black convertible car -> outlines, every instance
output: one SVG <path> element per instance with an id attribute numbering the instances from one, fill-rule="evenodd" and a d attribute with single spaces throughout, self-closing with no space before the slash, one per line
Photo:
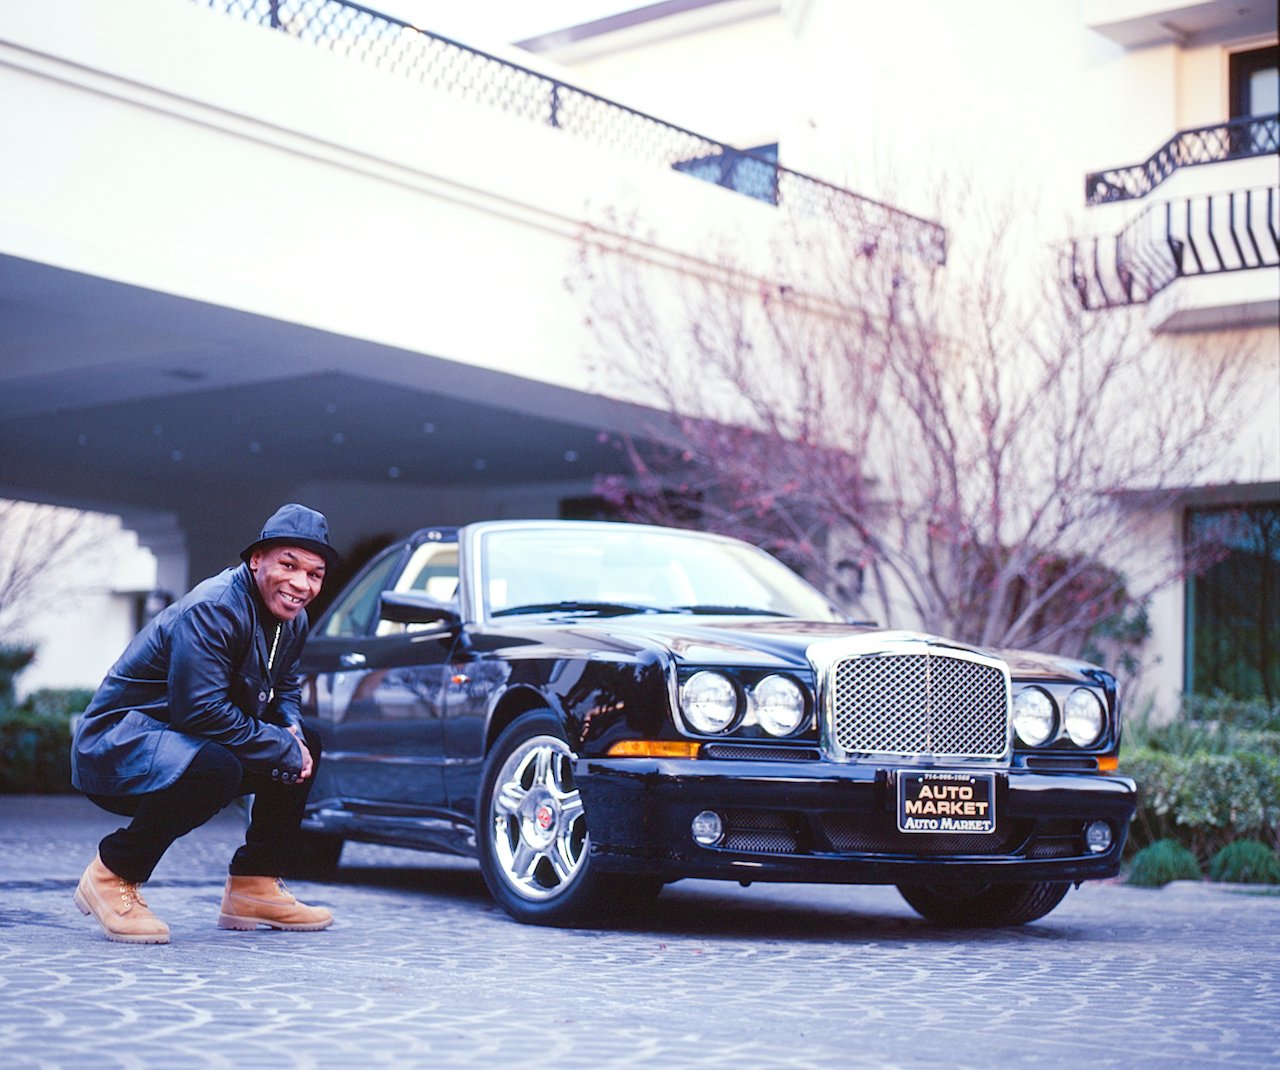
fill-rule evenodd
<path id="1" fill-rule="evenodd" d="M 656 896 L 664 884 L 685 877 L 757 881 L 892 883 L 923 917 L 954 925 L 1012 925 L 1040 918 L 1059 903 L 1072 883 L 1115 875 L 1135 802 L 1135 785 L 1116 771 L 1120 729 L 1115 679 L 1092 665 L 1038 654 L 977 650 L 933 636 L 850 625 L 826 598 L 765 552 L 730 538 L 640 525 L 513 520 L 422 530 L 372 560 L 317 623 L 303 657 L 305 713 L 323 735 L 324 755 L 304 826 L 313 864 L 332 866 L 347 838 L 478 856 L 489 890 L 521 922 L 574 925 Z"/>

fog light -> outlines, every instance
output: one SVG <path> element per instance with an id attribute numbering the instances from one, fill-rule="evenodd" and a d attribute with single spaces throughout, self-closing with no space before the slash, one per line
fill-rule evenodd
<path id="1" fill-rule="evenodd" d="M 724 835 L 723 821 L 717 813 L 710 811 L 703 811 L 696 815 L 691 824 L 691 832 L 694 839 L 698 844 L 705 846 L 712 846 L 720 842 Z"/>
<path id="2" fill-rule="evenodd" d="M 1112 832 L 1110 826 L 1104 821 L 1093 821 L 1085 828 L 1085 842 L 1088 849 L 1091 853 L 1100 854 L 1106 852 L 1112 845 Z"/>

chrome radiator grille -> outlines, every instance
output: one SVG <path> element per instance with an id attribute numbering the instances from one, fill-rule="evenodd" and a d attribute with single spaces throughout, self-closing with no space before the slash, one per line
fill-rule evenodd
<path id="1" fill-rule="evenodd" d="M 930 755 L 946 759 L 962 758 L 997 759 L 1006 755 L 1009 737 L 1009 691 L 1007 674 L 997 665 L 933 649 L 918 652 L 864 655 L 837 659 L 830 667 L 827 735 L 837 756 L 882 755 L 906 756 Z"/>

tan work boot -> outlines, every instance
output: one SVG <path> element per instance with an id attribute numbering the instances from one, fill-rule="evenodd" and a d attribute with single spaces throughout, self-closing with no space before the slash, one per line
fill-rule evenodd
<path id="1" fill-rule="evenodd" d="M 295 931 L 312 931 L 326 929 L 334 921 L 331 912 L 324 907 L 310 907 L 299 902 L 287 888 L 282 879 L 266 876 L 228 876 L 217 924 L 223 929 L 251 930 L 262 924 L 275 929 Z"/>
<path id="2" fill-rule="evenodd" d="M 73 899 L 83 914 L 94 916 L 104 930 L 108 940 L 129 943 L 165 944 L 169 942 L 169 927 L 150 910 L 141 895 L 139 884 L 128 881 L 109 870 L 102 862 L 99 855 L 95 855 L 80 880 Z"/>

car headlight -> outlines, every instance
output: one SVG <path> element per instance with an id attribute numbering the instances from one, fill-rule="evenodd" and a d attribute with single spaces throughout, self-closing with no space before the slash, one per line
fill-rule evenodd
<path id="1" fill-rule="evenodd" d="M 712 734 L 723 732 L 734 722 L 738 711 L 738 694 L 732 682 L 723 674 L 710 671 L 700 671 L 693 674 L 680 688 L 680 703 L 685 719 L 693 729 L 701 733 Z"/>
<path id="2" fill-rule="evenodd" d="M 1064 721 L 1068 735 L 1077 746 L 1086 747 L 1096 742 L 1102 734 L 1105 724 L 1105 711 L 1101 700 L 1095 692 L 1085 688 L 1076 688 L 1067 698 L 1064 708 Z"/>
<path id="3" fill-rule="evenodd" d="M 1019 737 L 1027 744 L 1036 746 L 1044 743 L 1055 735 L 1055 711 L 1053 701 L 1047 693 L 1040 688 L 1029 687 L 1021 690 L 1014 700 L 1013 709 L 1014 727 Z"/>
<path id="4" fill-rule="evenodd" d="M 806 715 L 806 701 L 804 693 L 794 681 L 780 675 L 770 675 L 759 682 L 752 690 L 752 697 L 757 720 L 764 730 L 773 736 L 786 736 L 795 732 L 803 725 Z"/>

